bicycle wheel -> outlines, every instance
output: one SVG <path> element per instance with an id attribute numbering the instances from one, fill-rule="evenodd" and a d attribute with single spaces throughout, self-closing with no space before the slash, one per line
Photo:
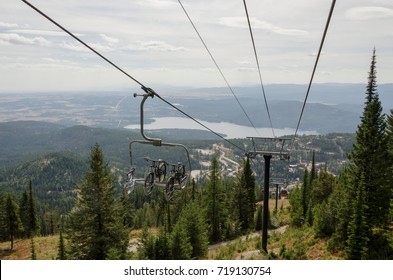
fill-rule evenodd
<path id="1" fill-rule="evenodd" d="M 148 173 L 148 174 L 145 179 L 144 188 L 144 192 L 146 196 L 151 194 L 152 191 L 154 186 L 154 173 Z"/>
<path id="2" fill-rule="evenodd" d="M 187 184 L 188 178 L 188 174 L 186 174 L 184 166 L 180 166 L 179 169 L 179 173 L 180 177 L 178 181 L 179 181 L 179 189 L 184 189 Z"/>
<path id="3" fill-rule="evenodd" d="M 174 189 L 175 178 L 171 176 L 168 180 L 166 184 L 165 191 L 165 197 L 167 201 L 171 200 L 172 197 L 174 192 L 175 188 Z"/>
<path id="4" fill-rule="evenodd" d="M 158 178 L 159 182 L 161 182 L 165 180 L 166 174 L 166 164 L 164 163 L 160 163 L 158 170 Z"/>
<path id="5" fill-rule="evenodd" d="M 180 178 L 179 185 L 179 189 L 184 189 L 186 186 L 188 181 L 188 177 L 190 176 L 186 175 L 184 177 Z"/>

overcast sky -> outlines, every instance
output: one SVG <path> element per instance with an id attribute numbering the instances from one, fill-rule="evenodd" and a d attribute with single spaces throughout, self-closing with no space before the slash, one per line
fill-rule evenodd
<path id="1" fill-rule="evenodd" d="M 188 20 L 177 0 L 31 0 L 30 2 L 117 64 L 142 83 L 157 90 L 168 86 L 183 87 L 225 87 L 225 83 Z M 0 92 L 22 91 L 87 90 L 111 90 L 138 89 L 138 85 L 81 45 L 21 1 L 17 0 L 0 0 Z M 248 0 L 247 3 L 261 67 L 264 84 L 280 84 L 287 83 L 308 84 L 332 0 Z M 393 83 L 393 0 L 338 0 L 336 5 L 314 83 L 366 83 L 373 47 L 377 49 L 377 71 L 378 83 Z M 182 0 L 184 5 L 231 86 L 259 84 L 259 78 L 242 0 Z"/>

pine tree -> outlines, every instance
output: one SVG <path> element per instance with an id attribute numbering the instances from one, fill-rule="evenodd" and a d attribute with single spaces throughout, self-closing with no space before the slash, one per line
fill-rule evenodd
<path id="1" fill-rule="evenodd" d="M 248 199 L 247 186 L 244 169 L 245 165 L 243 161 L 243 165 L 240 173 L 239 171 L 237 180 L 234 185 L 232 192 L 232 202 L 230 205 L 230 207 L 234 213 L 232 219 L 237 220 L 240 224 L 240 226 L 243 231 L 248 229 L 250 226 L 248 212 L 249 214 L 249 206 Z"/>
<path id="2" fill-rule="evenodd" d="M 211 165 L 209 177 L 207 185 L 206 206 L 206 220 L 208 224 L 210 233 L 210 241 L 215 242 L 222 240 L 224 234 L 226 215 L 226 211 L 224 207 L 224 202 L 225 196 L 222 187 L 222 183 L 219 172 L 218 163 L 217 159 L 213 157 Z"/>
<path id="3" fill-rule="evenodd" d="M 256 197 L 255 193 L 256 187 L 256 181 L 255 177 L 251 168 L 250 160 L 247 156 L 247 158 L 244 163 L 244 167 L 243 171 L 245 179 L 247 194 L 247 206 L 248 204 L 247 220 L 248 228 L 252 228 L 253 227 L 254 217 L 256 209 Z"/>
<path id="4" fill-rule="evenodd" d="M 170 243 L 170 237 L 168 232 L 162 226 L 159 231 L 159 233 L 155 240 L 155 258 L 159 260 L 168 260 L 172 259 L 172 253 Z"/>
<path id="5" fill-rule="evenodd" d="M 392 110 L 391 108 L 390 113 L 387 118 L 387 126 L 386 130 L 387 140 L 387 146 L 390 157 L 389 156 L 390 162 L 390 166 L 392 166 L 393 164 L 393 158 L 392 160 L 393 152 L 393 108 Z"/>
<path id="6" fill-rule="evenodd" d="M 186 226 L 183 222 L 177 222 L 171 234 L 171 254 L 173 259 L 184 260 L 186 260 L 191 259 L 192 251 L 192 245 L 191 245 L 189 236 L 187 235 Z"/>
<path id="7" fill-rule="evenodd" d="M 35 204 L 35 200 L 33 195 L 32 182 L 30 179 L 29 183 L 29 187 L 28 206 L 28 226 L 27 231 L 28 237 L 35 236 L 38 230 L 38 220 L 36 212 Z"/>
<path id="8" fill-rule="evenodd" d="M 62 231 L 60 231 L 60 234 L 58 248 L 57 260 L 65 260 L 67 259 L 65 245 Z"/>
<path id="9" fill-rule="evenodd" d="M 310 186 L 311 186 L 314 180 L 317 176 L 317 173 L 315 163 L 315 150 L 313 150 L 312 155 L 312 167 L 310 173 Z"/>
<path id="10" fill-rule="evenodd" d="M 390 209 L 391 212 L 390 217 L 390 221 L 393 221 L 393 108 L 390 112 L 390 114 L 387 119 L 387 132 L 386 130 L 387 138 L 387 142 L 388 154 L 389 156 L 387 160 L 390 167 L 390 168 L 387 179 L 388 179 L 388 184 L 390 187 Z M 389 193 L 388 191 L 386 195 L 388 195 Z"/>
<path id="11" fill-rule="evenodd" d="M 68 236 L 71 256 L 74 259 L 82 259 L 101 260 L 106 259 L 110 256 L 116 255 L 120 258 L 125 258 L 126 251 L 128 243 L 128 235 L 123 223 L 123 217 L 121 209 L 115 198 L 115 188 L 110 170 L 104 160 L 102 151 L 97 143 L 91 150 L 90 155 L 90 171 L 86 173 L 84 180 L 77 186 L 77 198 L 75 206 L 70 215 L 69 222 Z"/>
<path id="12" fill-rule="evenodd" d="M 365 188 L 363 178 L 359 179 L 359 184 L 356 188 L 356 197 L 354 202 L 354 206 L 353 213 L 350 219 L 348 227 L 348 234 L 347 245 L 345 249 L 346 259 L 355 259 L 359 260 L 365 258 L 367 253 L 369 237 L 369 228 L 366 217 L 367 206 L 365 202 L 366 198 L 365 192 Z"/>
<path id="13" fill-rule="evenodd" d="M 4 197 L 4 193 L 0 191 L 0 240 L 3 241 L 7 239 L 6 232 L 5 227 L 6 229 L 6 208 L 5 210 L 6 202 L 6 198 Z"/>
<path id="14" fill-rule="evenodd" d="M 304 223 L 304 215 L 302 201 L 302 194 L 303 192 L 301 188 L 297 186 L 297 187 L 293 188 L 291 192 L 290 199 L 289 197 L 291 207 L 290 209 L 291 225 L 295 226 L 296 227 L 301 227 Z"/>
<path id="15" fill-rule="evenodd" d="M 29 231 L 29 198 L 28 194 L 26 190 L 24 190 L 21 197 L 19 204 L 19 213 L 24 229 L 22 237 L 28 237 L 30 236 Z"/>
<path id="16" fill-rule="evenodd" d="M 5 233 L 7 238 L 10 242 L 10 250 L 13 250 L 14 246 L 14 239 L 17 235 L 19 233 L 23 230 L 23 226 L 19 215 L 18 206 L 14 200 L 13 196 L 9 193 L 8 192 L 6 200 L 5 213 Z"/>
<path id="17" fill-rule="evenodd" d="M 142 230 L 142 232 L 140 236 L 140 246 L 138 249 L 138 253 L 139 259 L 146 260 L 151 260 L 155 259 L 155 240 L 154 236 L 150 233 L 148 227 L 144 226 Z"/>
<path id="18" fill-rule="evenodd" d="M 302 191 L 301 195 L 302 197 L 301 201 L 303 214 L 303 219 L 305 219 L 307 214 L 309 201 L 310 200 L 309 191 L 310 180 L 309 175 L 308 169 L 306 167 L 304 174 Z"/>
<path id="19" fill-rule="evenodd" d="M 120 203 L 121 209 L 123 216 L 123 225 L 127 228 L 132 228 L 133 224 L 134 214 L 134 208 L 132 203 L 131 202 L 127 193 L 127 191 L 124 187 L 120 198 Z"/>
<path id="20" fill-rule="evenodd" d="M 184 229 L 188 238 L 189 242 L 191 246 L 191 252 L 190 259 L 200 259 L 206 257 L 208 252 L 209 239 L 209 235 L 206 223 L 204 218 L 202 214 L 202 209 L 199 205 L 198 202 L 194 202 L 185 207 L 182 212 L 176 225 Z M 184 245 L 186 248 L 186 241 Z"/>
<path id="21" fill-rule="evenodd" d="M 368 84 L 366 90 L 366 99 L 365 106 L 361 122 L 356 133 L 356 144 L 354 144 L 353 149 L 349 155 L 352 166 L 354 181 L 354 188 L 353 192 L 357 193 L 356 188 L 364 184 L 365 192 L 365 202 L 368 206 L 365 214 L 367 219 L 366 223 L 372 226 L 384 225 L 388 220 L 388 212 L 391 195 L 391 188 L 388 180 L 390 173 L 389 167 L 386 160 L 388 158 L 387 143 L 385 132 L 386 126 L 385 117 L 382 113 L 382 108 L 377 90 L 376 79 L 376 57 L 374 48 L 368 80 Z M 364 183 L 359 182 L 360 178 L 364 178 Z"/>
<path id="22" fill-rule="evenodd" d="M 36 252 L 35 251 L 35 247 L 34 238 L 32 237 L 30 238 L 31 244 L 31 260 L 37 260 Z"/>

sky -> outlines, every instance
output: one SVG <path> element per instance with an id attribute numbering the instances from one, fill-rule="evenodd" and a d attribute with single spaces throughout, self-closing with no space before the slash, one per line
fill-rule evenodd
<path id="1" fill-rule="evenodd" d="M 225 83 L 177 0 L 29 0 L 33 4 L 145 85 L 156 89 L 174 87 L 201 88 L 206 87 L 226 87 Z M 0 0 L 0 92 L 33 92 L 107 90 L 135 90 L 140 86 L 66 34 L 20 0 Z M 308 84 L 332 0 L 248 0 L 247 5 L 252 27 L 264 84 Z M 393 83 L 393 0 L 339 0 L 336 4 L 318 68 L 314 79 L 314 83 L 366 83 L 373 49 L 377 51 L 377 72 L 378 83 Z M 183 0 L 183 4 L 231 87 L 259 84 L 258 71 L 247 23 L 243 0 Z"/>

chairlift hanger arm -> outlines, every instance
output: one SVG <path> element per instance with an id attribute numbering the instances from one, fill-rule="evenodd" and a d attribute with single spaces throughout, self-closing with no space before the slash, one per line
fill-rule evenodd
<path id="1" fill-rule="evenodd" d="M 152 89 L 148 88 L 147 88 L 143 86 L 142 89 L 147 93 L 142 95 L 144 97 L 143 98 L 140 105 L 140 121 L 141 133 L 142 137 L 148 141 L 155 146 L 161 146 L 162 144 L 162 140 L 158 138 L 152 138 L 145 135 L 144 130 L 144 104 L 146 100 L 150 97 L 152 98 L 157 95 Z M 134 93 L 134 97 L 141 96 L 136 93 Z"/>

